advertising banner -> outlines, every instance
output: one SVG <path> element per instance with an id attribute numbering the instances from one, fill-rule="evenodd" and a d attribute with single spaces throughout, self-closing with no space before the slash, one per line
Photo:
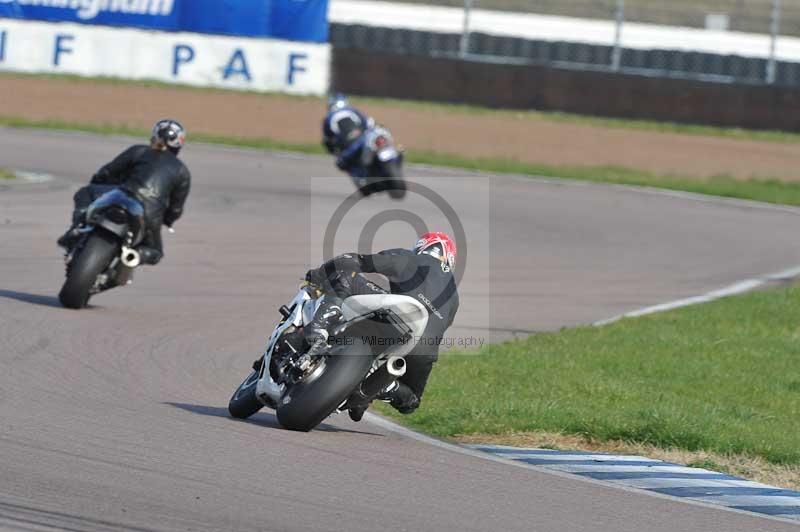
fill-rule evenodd
<path id="1" fill-rule="evenodd" d="M 59 24 L 0 19 L 0 71 L 7 71 L 156 80 L 173 83 L 246 90 L 284 92 L 302 94 L 323 94 L 328 90 L 330 63 L 330 44 L 279 40 L 205 35 L 193 33 L 165 32 L 65 23 Z"/>
<path id="2" fill-rule="evenodd" d="M 0 17 L 18 19 L 129 27 L 176 32 L 188 32 L 251 37 L 260 37 L 313 42 L 326 42 L 328 38 L 328 24 L 327 20 L 328 0 L 0 0 Z"/>

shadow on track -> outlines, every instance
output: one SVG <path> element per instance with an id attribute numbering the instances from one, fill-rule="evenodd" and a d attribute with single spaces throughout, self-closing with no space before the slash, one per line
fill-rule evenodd
<path id="1" fill-rule="evenodd" d="M 56 296 L 48 296 L 14 291 L 10 290 L 0 289 L 0 298 L 6 298 L 36 305 L 60 308 L 63 308 Z"/>
<path id="2" fill-rule="evenodd" d="M 270 412 L 261 412 L 257 413 L 245 420 L 234 420 L 230 415 L 227 408 L 183 403 L 165 402 L 164 404 L 171 406 L 196 414 L 214 417 L 220 417 L 239 422 L 249 423 L 273 429 L 286 430 L 279 423 L 275 414 Z M 385 435 L 365 431 L 351 430 L 340 428 L 328 424 L 322 423 L 313 431 L 349 433 L 383 437 Z"/>

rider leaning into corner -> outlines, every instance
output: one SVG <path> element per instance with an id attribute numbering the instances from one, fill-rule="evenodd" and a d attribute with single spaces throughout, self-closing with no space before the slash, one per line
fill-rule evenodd
<path id="1" fill-rule="evenodd" d="M 406 357 L 407 369 L 405 375 L 384 391 L 378 399 L 387 401 L 401 413 L 409 414 L 418 408 L 430 373 L 438 357 L 439 346 L 446 330 L 450 327 L 458 310 L 459 302 L 453 271 L 456 257 L 456 244 L 446 233 L 430 232 L 422 235 L 411 250 L 393 249 L 370 255 L 350 253 L 338 256 L 306 274 L 306 280 L 326 294 L 312 321 L 305 329 L 305 338 L 312 346 L 310 352 L 326 349 L 329 333 L 342 318 L 341 303 L 347 296 L 387 292 L 367 278 L 361 273 L 378 273 L 388 278 L 391 293 L 413 297 L 428 309 L 429 318 L 422 338 L 414 339 L 416 346 Z M 357 409 L 351 409 L 349 415 L 355 421 L 360 421 L 367 406 Z"/>
<path id="2" fill-rule="evenodd" d="M 366 130 L 374 126 L 374 120 L 350 105 L 346 97 L 340 93 L 336 93 L 328 99 L 328 112 L 323 121 L 323 144 L 329 153 L 337 157 L 336 164 L 341 171 L 354 172 L 360 169 L 358 162 L 361 152 L 362 144 L 357 142 Z"/>
<path id="3" fill-rule="evenodd" d="M 153 128 L 149 145 L 133 145 L 100 169 L 92 178 L 90 184 L 77 191 L 74 197 L 75 206 L 71 228 L 58 241 L 58 245 L 69 250 L 81 236 L 80 228 L 87 210 L 92 201 L 110 188 L 119 187 L 137 198 L 145 208 L 146 235 L 138 249 L 143 263 L 153 265 L 159 262 L 163 256 L 161 224 L 171 227 L 182 214 L 184 205 L 190 191 L 191 173 L 177 155 L 185 143 L 186 133 L 181 124 L 174 120 L 160 120 Z"/>

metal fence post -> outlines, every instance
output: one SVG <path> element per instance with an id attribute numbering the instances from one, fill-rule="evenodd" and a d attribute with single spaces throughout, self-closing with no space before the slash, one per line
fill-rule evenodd
<path id="1" fill-rule="evenodd" d="M 624 0 L 617 0 L 616 12 L 615 35 L 612 56 L 612 62 L 611 66 L 613 71 L 619 71 L 621 66 L 622 52 L 622 43 L 621 41 L 625 15 L 625 5 Z"/>
<path id="2" fill-rule="evenodd" d="M 778 36 L 780 30 L 781 4 L 780 0 L 773 0 L 770 21 L 770 31 L 771 35 L 769 60 L 768 60 L 766 76 L 766 83 L 773 84 L 776 79 L 776 48 Z"/>
<path id="3" fill-rule="evenodd" d="M 473 0 L 464 0 L 463 26 L 459 51 L 461 58 L 465 57 L 469 52 L 470 30 L 470 17 L 472 8 Z"/>

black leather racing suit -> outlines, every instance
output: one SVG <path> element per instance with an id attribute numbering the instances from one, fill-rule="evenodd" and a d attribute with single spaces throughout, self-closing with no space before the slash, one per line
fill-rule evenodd
<path id="1" fill-rule="evenodd" d="M 323 136 L 323 144 L 330 153 L 336 155 L 337 159 L 336 164 L 338 168 L 349 173 L 363 171 L 359 168 L 363 147 L 363 135 L 366 130 L 374 125 L 374 121 L 356 109 L 348 106 L 328 113 L 323 120 L 322 130 Z"/>
<path id="2" fill-rule="evenodd" d="M 145 209 L 146 235 L 140 247 L 143 263 L 156 264 L 163 256 L 163 247 L 161 237 L 161 224 L 171 226 L 182 214 L 184 205 L 190 190 L 191 178 L 189 170 L 173 153 L 167 150 L 156 150 L 147 145 L 133 145 L 103 167 L 92 177 L 90 186 L 78 191 L 75 196 L 76 212 L 86 208 L 97 195 L 92 189 L 103 191 L 110 185 L 124 189 L 141 201 Z"/>
<path id="3" fill-rule="evenodd" d="M 389 281 L 391 293 L 414 297 L 428 309 L 429 317 L 426 328 L 421 338 L 411 340 L 417 343 L 412 352 L 406 357 L 407 367 L 405 375 L 400 378 L 401 387 L 394 393 L 400 400 L 391 402 L 401 413 L 410 413 L 418 407 L 430 373 L 438 357 L 439 347 L 446 331 L 453 322 L 459 306 L 459 300 L 454 277 L 438 259 L 425 254 L 417 254 L 407 249 L 392 249 L 372 255 L 344 254 L 329 261 L 318 269 L 309 271 L 305 278 L 320 287 L 328 294 L 334 293 L 341 299 L 354 295 L 374 293 L 383 290 L 363 277 L 360 273 L 376 273 L 384 275 Z M 326 314 L 322 304 L 317 316 Z M 332 305 L 337 303 L 334 297 Z"/>

